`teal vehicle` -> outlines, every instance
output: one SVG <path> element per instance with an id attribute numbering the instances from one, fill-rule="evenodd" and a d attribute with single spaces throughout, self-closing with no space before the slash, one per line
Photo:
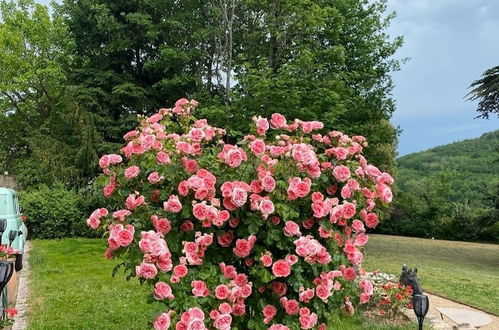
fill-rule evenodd
<path id="1" fill-rule="evenodd" d="M 16 271 L 22 270 L 22 263 L 25 243 L 27 238 L 27 229 L 22 220 L 22 213 L 19 201 L 18 194 L 12 189 L 0 187 L 0 245 L 7 245 L 18 251 L 16 255 L 15 267 Z"/>

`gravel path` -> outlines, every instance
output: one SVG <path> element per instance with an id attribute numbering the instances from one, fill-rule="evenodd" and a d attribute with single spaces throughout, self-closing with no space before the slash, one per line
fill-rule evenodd
<path id="1" fill-rule="evenodd" d="M 15 321 L 12 327 L 12 330 L 23 330 L 27 329 L 28 321 L 28 308 L 27 301 L 28 303 L 29 285 L 30 268 L 29 259 L 29 254 L 31 246 L 31 242 L 27 241 L 24 248 L 23 264 L 23 268 L 20 273 L 16 305 L 15 307 L 19 311 L 15 318 Z"/>

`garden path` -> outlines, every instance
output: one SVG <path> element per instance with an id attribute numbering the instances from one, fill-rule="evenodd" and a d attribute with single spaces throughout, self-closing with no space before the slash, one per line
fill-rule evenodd
<path id="1" fill-rule="evenodd" d="M 31 241 L 28 240 L 24 246 L 23 267 L 20 273 L 17 296 L 16 304 L 15 308 L 19 311 L 15 318 L 14 323 L 12 326 L 12 330 L 26 330 L 28 323 L 28 304 L 27 306 L 28 297 L 30 269 L 29 254 L 31 246 Z"/>
<path id="2" fill-rule="evenodd" d="M 442 320 L 440 312 L 435 309 L 437 308 L 446 307 L 462 309 L 485 314 L 492 319 L 491 323 L 481 327 L 478 329 L 489 330 L 499 330 L 499 317 L 476 309 L 472 307 L 429 293 L 424 293 L 429 296 L 430 304 L 430 308 L 425 323 L 430 322 L 434 330 L 450 330 L 454 329 L 467 330 L 476 329 L 475 327 L 467 325 L 459 325 L 446 317 Z M 407 310 L 407 315 L 415 319 L 414 312 L 411 310 Z"/>

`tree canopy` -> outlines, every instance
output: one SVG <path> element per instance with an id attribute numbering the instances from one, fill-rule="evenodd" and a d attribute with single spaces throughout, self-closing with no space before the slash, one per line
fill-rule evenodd
<path id="1" fill-rule="evenodd" d="M 100 0 L 66 0 L 55 6 L 52 18 L 46 8 L 29 0 L 2 3 L 1 52 L 7 54 L 0 61 L 2 79 L 0 104 L 2 115 L 0 166 L 21 177 L 22 184 L 66 182 L 73 186 L 82 186 L 95 175 L 94 159 L 98 154 L 115 152 L 122 136 L 138 114 L 149 114 L 160 108 L 170 106 L 182 96 L 200 100 L 199 115 L 228 130 L 230 139 L 236 140 L 255 115 L 267 116 L 277 111 L 289 118 L 319 119 L 332 128 L 354 135 L 365 135 L 370 144 L 365 154 L 383 170 L 393 171 L 398 130 L 388 122 L 396 106 L 391 96 L 392 87 L 391 72 L 399 69 L 400 61 L 393 57 L 403 40 L 399 37 L 392 38 L 385 32 L 394 16 L 386 12 L 386 1 L 350 0 L 330 1 L 292 0 L 132 0 L 122 1 Z"/>
<path id="2" fill-rule="evenodd" d="M 487 70 L 482 74 L 482 78 L 473 82 L 470 86 L 471 91 L 467 94 L 468 100 L 479 101 L 477 111 L 480 114 L 476 117 L 489 119 L 489 116 L 496 114 L 499 118 L 499 66 L 496 66 Z"/>

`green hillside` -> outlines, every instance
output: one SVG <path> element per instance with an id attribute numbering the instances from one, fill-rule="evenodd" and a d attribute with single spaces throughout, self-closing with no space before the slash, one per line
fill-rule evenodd
<path id="1" fill-rule="evenodd" d="M 498 221 L 499 197 L 499 130 L 483 134 L 478 138 L 461 141 L 400 157 L 397 161 L 398 166 L 396 199 L 391 214 L 391 218 L 381 225 L 380 230 L 385 233 L 448 239 L 471 240 L 499 240 L 499 225 Z"/>

